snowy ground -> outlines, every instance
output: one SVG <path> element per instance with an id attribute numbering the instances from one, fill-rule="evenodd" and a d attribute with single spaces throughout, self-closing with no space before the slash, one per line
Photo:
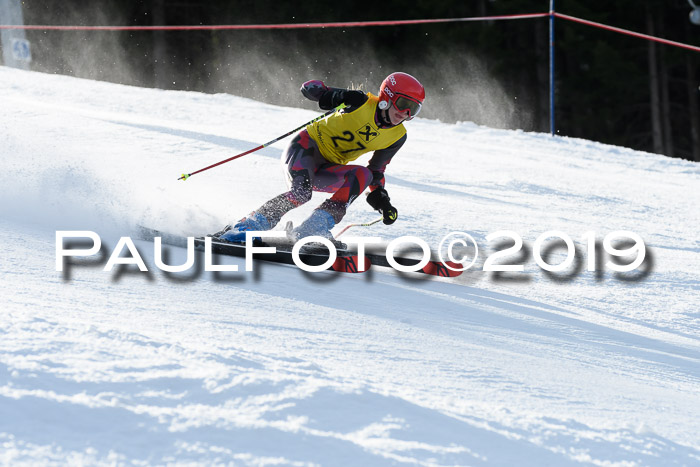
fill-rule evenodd
<path id="1" fill-rule="evenodd" d="M 136 242 L 151 271 L 104 272 L 100 266 L 79 264 L 64 275 L 55 270 L 55 230 L 93 230 L 111 248 L 141 224 L 177 233 L 198 234 L 214 231 L 284 190 L 278 159 L 286 141 L 183 182 L 177 177 L 263 143 L 318 114 L 311 111 L 276 107 L 232 96 L 150 90 L 0 68 L 0 154 L 2 159 L 0 289 L 0 464 L 101 463 L 191 463 L 369 465 L 700 465 L 700 240 L 700 165 L 581 140 L 417 119 L 407 124 L 410 140 L 388 168 L 387 188 L 401 215 L 396 225 L 355 229 L 354 234 L 392 239 L 404 235 L 417 235 L 435 246 L 450 231 L 470 232 L 482 249 L 477 269 L 457 279 L 419 280 L 376 268 L 363 275 L 308 274 L 289 266 L 256 263 L 256 273 L 189 272 L 172 278 L 153 268 L 153 244 Z M 585 254 L 584 232 L 595 231 L 599 240 L 614 230 L 631 230 L 645 240 L 649 257 L 642 271 L 620 277 L 598 264 L 599 274 L 582 269 L 568 280 L 552 279 L 527 255 L 524 272 L 498 277 L 478 269 L 494 246 L 485 236 L 503 229 L 517 232 L 531 251 L 536 238 L 548 229 L 567 232 Z M 375 216 L 361 199 L 350 209 L 347 222 L 371 221 Z M 297 222 L 324 198 L 320 195 L 288 218 Z M 184 262 L 185 249 L 169 248 L 171 263 Z M 221 262 L 243 266 L 243 260 L 224 258 Z"/>

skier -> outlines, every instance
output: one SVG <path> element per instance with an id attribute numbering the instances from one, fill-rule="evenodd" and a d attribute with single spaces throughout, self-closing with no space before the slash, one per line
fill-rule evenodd
<path id="1" fill-rule="evenodd" d="M 218 234 L 223 241 L 245 243 L 245 231 L 265 231 L 275 227 L 285 213 L 311 200 L 313 191 L 334 193 L 329 199 L 320 204 L 306 220 L 288 234 L 292 241 L 316 234 L 334 241 L 330 231 L 343 218 L 349 205 L 369 186 L 370 192 L 366 199 L 372 208 L 382 213 L 384 224 L 393 224 L 399 215 L 384 187 L 384 172 L 387 165 L 406 140 L 406 132 L 403 122 L 411 119 L 419 113 L 425 97 L 424 87 L 410 74 L 396 72 L 388 76 L 381 85 L 378 96 L 360 91 L 328 87 L 321 80 L 311 80 L 304 83 L 300 90 L 305 97 L 318 102 L 321 109 L 330 110 L 344 103 L 346 107 L 323 120 L 311 124 L 297 134 L 282 155 L 289 190 L 268 201 L 233 226 L 228 226 Z M 369 151 L 375 151 L 367 167 L 348 164 Z"/>

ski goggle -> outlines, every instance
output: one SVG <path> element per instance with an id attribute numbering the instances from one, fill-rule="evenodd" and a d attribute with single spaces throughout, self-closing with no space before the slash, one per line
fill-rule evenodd
<path id="1" fill-rule="evenodd" d="M 401 112 L 408 111 L 411 118 L 416 116 L 420 112 L 421 108 L 421 103 L 399 94 L 393 103 L 395 108 Z"/>

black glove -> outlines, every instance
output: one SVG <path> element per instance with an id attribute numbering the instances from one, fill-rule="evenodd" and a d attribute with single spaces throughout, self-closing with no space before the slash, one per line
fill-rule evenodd
<path id="1" fill-rule="evenodd" d="M 371 192 L 367 197 L 367 202 L 376 210 L 380 211 L 383 215 L 383 223 L 387 225 L 393 224 L 396 220 L 398 216 L 398 212 L 396 208 L 391 205 L 389 196 L 386 190 L 380 187 Z"/>
<path id="2" fill-rule="evenodd" d="M 311 80 L 306 82 L 302 85 L 300 90 L 303 95 L 307 98 L 314 101 L 318 102 L 325 92 L 329 90 L 329 88 L 322 81 L 318 80 Z"/>

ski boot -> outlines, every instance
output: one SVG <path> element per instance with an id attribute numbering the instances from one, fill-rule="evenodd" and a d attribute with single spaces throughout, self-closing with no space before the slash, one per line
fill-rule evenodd
<path id="1" fill-rule="evenodd" d="M 263 231 L 270 230 L 271 226 L 267 218 L 261 214 L 255 212 L 246 217 L 241 220 L 232 227 L 227 226 L 218 237 L 221 240 L 232 243 L 246 243 L 246 231 Z M 252 239 L 260 241 L 260 237 Z"/>
<path id="2" fill-rule="evenodd" d="M 323 209 L 315 209 L 309 218 L 297 227 L 287 231 L 288 238 L 291 242 L 295 242 L 303 238 L 311 236 L 320 236 L 328 239 L 334 244 L 337 249 L 346 249 L 347 246 L 334 238 L 330 231 L 335 225 L 335 220 L 331 214 Z M 311 243 L 310 245 L 319 245 Z"/>

